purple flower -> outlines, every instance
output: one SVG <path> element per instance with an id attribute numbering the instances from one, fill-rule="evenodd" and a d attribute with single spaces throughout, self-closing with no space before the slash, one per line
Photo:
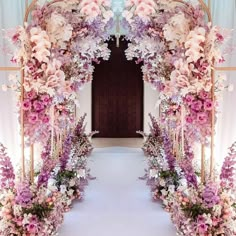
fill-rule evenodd
<path id="1" fill-rule="evenodd" d="M 68 135 L 64 142 L 63 147 L 63 151 L 59 161 L 60 161 L 60 165 L 62 170 L 65 170 L 67 164 L 70 157 L 72 142 L 72 140 L 71 135 Z"/>
<path id="2" fill-rule="evenodd" d="M 51 153 L 51 146 L 50 139 L 51 141 L 50 137 L 45 146 L 44 149 L 41 154 L 41 157 L 43 161 L 43 164 L 40 173 L 38 177 L 38 187 L 43 186 L 41 185 L 47 186 L 49 178 L 51 177 L 51 173 L 52 171 L 55 167 L 57 162 L 52 158 Z"/>
<path id="3" fill-rule="evenodd" d="M 24 182 L 19 183 L 16 189 L 17 193 L 16 192 L 16 197 L 15 199 L 17 204 L 21 205 L 22 207 L 26 207 L 30 205 L 32 203 L 33 195 L 33 194 L 30 189 L 30 185 L 29 182 L 26 181 Z"/>
<path id="4" fill-rule="evenodd" d="M 184 149 L 185 147 L 185 153 L 184 157 L 181 161 L 180 163 L 180 167 L 182 170 L 184 174 L 186 180 L 189 187 L 193 187 L 197 188 L 197 177 L 194 170 L 192 162 L 194 158 L 194 154 L 193 151 L 188 143 L 186 139 L 185 140 L 185 144 Z"/>
<path id="5" fill-rule="evenodd" d="M 207 207 L 211 208 L 217 204 L 219 203 L 220 199 L 219 195 L 218 194 L 218 185 L 215 183 L 211 182 L 206 185 L 204 190 L 202 194 L 203 200 Z"/>
<path id="6" fill-rule="evenodd" d="M 14 170 L 11 161 L 9 156 L 8 158 L 6 151 L 5 153 L 6 148 L 1 144 L 0 145 L 0 187 L 3 188 L 10 188 L 14 187 L 14 183 L 15 177 Z"/>
<path id="7" fill-rule="evenodd" d="M 201 101 L 199 100 L 195 100 L 197 101 L 193 101 L 191 105 L 191 108 L 196 111 L 200 111 L 201 110 L 203 105 Z"/>
<path id="8" fill-rule="evenodd" d="M 222 166 L 220 178 L 221 180 L 221 186 L 227 188 L 233 188 L 235 184 L 235 175 L 236 167 L 235 169 L 236 159 L 236 141 L 229 149 L 230 151 L 227 157 L 226 157 Z"/>
<path id="9" fill-rule="evenodd" d="M 163 134 L 163 144 L 165 155 L 165 157 L 167 161 L 169 168 L 169 169 L 173 171 L 175 168 L 175 164 L 176 160 L 174 155 L 173 152 L 173 146 L 172 142 L 167 133 L 167 131 L 164 131 Z"/>

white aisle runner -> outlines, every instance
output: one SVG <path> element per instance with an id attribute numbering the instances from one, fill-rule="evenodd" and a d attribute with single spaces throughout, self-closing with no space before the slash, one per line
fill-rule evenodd
<path id="1" fill-rule="evenodd" d="M 149 190 L 144 181 L 139 180 L 138 177 L 144 175 L 145 161 L 144 156 L 140 149 L 119 147 L 113 147 L 109 148 L 103 148 L 95 149 L 90 159 L 89 164 L 92 175 L 98 178 L 91 181 L 85 192 L 85 200 L 81 203 L 76 203 L 71 211 L 66 214 L 65 221 L 59 233 L 59 236 L 158 236 L 172 236 L 176 235 L 168 213 L 165 212 L 158 203 L 152 202 Z"/>

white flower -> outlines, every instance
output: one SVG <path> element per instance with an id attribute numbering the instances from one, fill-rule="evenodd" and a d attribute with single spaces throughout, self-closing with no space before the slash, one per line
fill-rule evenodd
<path id="1" fill-rule="evenodd" d="M 8 86 L 5 84 L 2 85 L 2 89 L 5 93 L 8 89 Z"/>
<path id="2" fill-rule="evenodd" d="M 149 177 L 152 178 L 156 178 L 158 173 L 159 172 L 155 169 L 150 169 Z"/>
<path id="3" fill-rule="evenodd" d="M 232 84 L 231 83 L 228 87 L 228 91 L 230 92 L 234 91 L 234 85 Z"/>
<path id="4" fill-rule="evenodd" d="M 60 192 L 63 194 L 65 194 L 67 190 L 67 187 L 65 185 L 61 185 L 60 188 Z"/>
<path id="5" fill-rule="evenodd" d="M 167 192 L 164 188 L 163 190 L 161 190 L 162 195 L 164 196 L 168 195 L 168 190 Z"/>
<path id="6" fill-rule="evenodd" d="M 85 169 L 79 169 L 78 172 L 78 176 L 82 178 L 85 178 L 86 174 L 86 173 Z"/>
<path id="7" fill-rule="evenodd" d="M 164 179 L 160 179 L 159 184 L 161 184 L 159 185 L 163 187 L 167 184 L 166 183 Z"/>
<path id="8" fill-rule="evenodd" d="M 73 179 L 71 179 L 69 183 L 70 188 L 71 187 L 75 186 L 75 180 Z"/>
<path id="9" fill-rule="evenodd" d="M 168 191 L 173 194 L 175 191 L 175 185 L 171 185 L 168 187 Z"/>

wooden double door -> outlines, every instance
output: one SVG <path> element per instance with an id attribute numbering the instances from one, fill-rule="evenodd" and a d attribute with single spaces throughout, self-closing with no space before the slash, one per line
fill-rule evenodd
<path id="1" fill-rule="evenodd" d="M 118 138 L 139 137 L 136 133 L 137 130 L 143 130 L 143 104 L 144 106 L 143 97 L 143 82 L 142 78 L 141 65 L 137 65 L 134 61 L 127 61 L 124 52 L 128 45 L 128 41 L 121 40 L 119 48 L 116 45 L 116 41 L 112 39 L 109 43 L 109 47 L 111 50 L 111 56 L 109 61 L 103 61 L 99 64 L 95 66 L 95 70 L 92 85 L 92 129 L 100 132 L 96 137 Z"/>

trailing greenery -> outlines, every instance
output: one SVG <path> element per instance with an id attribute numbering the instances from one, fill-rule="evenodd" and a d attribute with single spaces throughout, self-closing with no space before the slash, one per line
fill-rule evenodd
<path id="1" fill-rule="evenodd" d="M 198 203 L 192 204 L 190 203 L 185 206 L 182 206 L 182 209 L 185 213 L 187 217 L 194 219 L 192 220 L 197 220 L 197 218 L 199 215 L 208 214 L 211 212 L 211 209 L 207 209 L 202 206 L 202 205 Z"/>
<path id="2" fill-rule="evenodd" d="M 159 172 L 160 179 L 161 178 L 162 178 L 166 180 L 168 179 L 169 180 L 177 187 L 179 186 L 179 181 L 181 178 L 177 172 L 178 171 L 172 170 L 174 171 L 170 170 L 166 170 L 166 171 L 163 170 Z"/>
<path id="3" fill-rule="evenodd" d="M 38 204 L 40 203 L 34 203 L 32 207 L 30 208 L 24 208 L 23 211 L 24 214 L 29 214 L 36 215 L 39 219 L 40 220 L 41 220 L 48 217 L 52 210 L 53 210 L 54 206 L 53 204 L 50 205 L 46 203 Z"/>
<path id="4" fill-rule="evenodd" d="M 60 170 L 55 177 L 57 187 L 59 187 L 66 181 L 72 179 L 77 176 L 77 172 L 73 170 Z"/>

